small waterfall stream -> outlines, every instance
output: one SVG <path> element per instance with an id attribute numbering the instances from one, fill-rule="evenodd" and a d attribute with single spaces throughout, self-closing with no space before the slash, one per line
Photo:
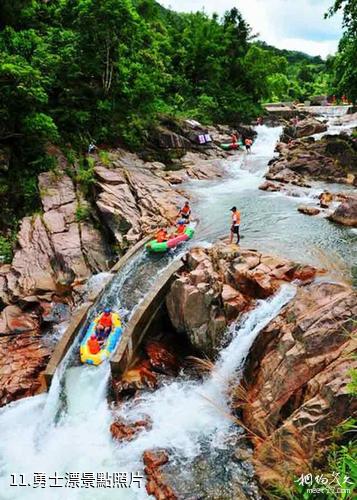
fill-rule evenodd
<path id="1" fill-rule="evenodd" d="M 71 353 L 63 361 L 49 393 L 18 401 L 0 410 L 0 426 L 4 430 L 0 444 L 0 472 L 1 500 L 63 499 L 105 499 L 148 498 L 143 487 L 129 490 L 76 490 L 65 488 L 52 489 L 49 497 L 48 489 L 23 487 L 19 497 L 19 487 L 9 487 L 11 473 L 24 474 L 26 481 L 32 482 L 34 471 L 50 477 L 56 472 L 63 478 L 66 472 L 86 471 L 96 474 L 100 472 L 142 472 L 142 454 L 145 450 L 160 447 L 167 448 L 185 477 L 189 462 L 199 455 L 208 444 L 211 449 L 224 449 L 226 440 L 232 430 L 232 422 L 227 416 L 229 412 L 228 387 L 233 378 L 237 378 L 252 343 L 257 335 L 295 294 L 295 287 L 286 285 L 272 299 L 260 302 L 256 308 L 245 317 L 239 326 L 231 326 L 232 341 L 222 352 L 212 373 L 202 382 L 180 378 L 152 393 L 145 393 L 138 399 L 131 401 L 117 411 L 111 410 L 106 401 L 107 387 L 110 374 L 109 363 L 94 369 L 90 366 L 65 368 Z M 151 429 L 140 434 L 137 439 L 127 443 L 116 445 L 111 438 L 109 428 L 115 414 L 129 420 L 148 417 L 152 423 Z M 66 406 L 59 414 L 55 405 L 60 399 L 63 392 L 66 397 Z M 60 373 L 64 374 L 63 389 L 60 380 Z M 21 445 L 14 446 L 21 436 Z"/>
<path id="2" fill-rule="evenodd" d="M 295 295 L 295 287 L 285 285 L 272 299 L 263 301 L 238 324 L 233 325 L 228 333 L 232 341 L 221 352 L 213 370 L 203 381 L 194 381 L 183 376 L 151 393 L 144 393 L 118 410 L 108 406 L 107 393 L 110 374 L 109 363 L 99 367 L 79 366 L 77 360 L 79 335 L 56 372 L 49 393 L 21 400 L 0 409 L 0 425 L 2 430 L 0 444 L 0 500 L 78 500 L 147 499 L 143 481 L 142 488 L 49 488 L 22 486 L 10 486 L 11 474 L 24 474 L 25 483 L 33 484 L 34 472 L 46 474 L 47 480 L 56 473 L 61 477 L 66 473 L 91 473 L 142 472 L 142 452 L 148 449 L 160 447 L 170 450 L 172 476 L 179 486 L 190 493 L 199 495 L 202 488 L 195 469 L 203 454 L 219 488 L 230 487 L 230 481 L 238 479 L 247 493 L 253 499 L 256 493 L 250 479 L 252 471 L 232 463 L 231 452 L 241 431 L 227 416 L 229 412 L 228 388 L 233 380 L 237 381 L 250 347 L 258 334 Z M 195 198 L 195 208 L 201 219 L 197 238 L 203 241 L 213 241 L 229 230 L 229 210 L 233 204 L 242 208 L 244 245 L 278 253 L 300 260 L 311 260 L 310 249 L 315 245 L 338 252 L 349 265 L 357 260 L 351 243 L 356 240 L 357 235 L 347 229 L 332 225 L 325 220 L 305 218 L 296 212 L 297 200 L 280 195 L 257 191 L 282 128 L 261 126 L 251 155 L 240 155 L 235 162 L 229 162 L 232 176 L 218 182 L 192 182 L 187 186 Z M 90 312 L 90 318 L 105 305 L 118 309 L 128 318 L 149 289 L 153 280 L 179 253 L 174 253 L 155 260 L 140 253 L 114 278 L 103 297 Z M 122 444 L 114 443 L 108 428 L 116 415 L 129 420 L 149 417 L 153 427 L 144 431 L 133 441 Z M 107 279 L 104 275 L 95 279 Z"/>

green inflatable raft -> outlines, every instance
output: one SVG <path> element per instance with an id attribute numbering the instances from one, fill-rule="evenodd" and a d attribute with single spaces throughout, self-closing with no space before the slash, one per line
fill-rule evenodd
<path id="1" fill-rule="evenodd" d="M 243 147 L 243 145 L 241 141 L 236 142 L 238 143 L 224 143 L 220 144 L 220 147 L 225 150 L 237 150 L 241 147 Z"/>
<path id="2" fill-rule="evenodd" d="M 194 234 L 195 230 L 191 227 L 187 227 L 183 234 L 178 235 L 168 240 L 163 242 L 159 242 L 155 239 L 146 244 L 146 249 L 150 252 L 158 253 L 162 253 L 167 251 L 192 238 Z"/>

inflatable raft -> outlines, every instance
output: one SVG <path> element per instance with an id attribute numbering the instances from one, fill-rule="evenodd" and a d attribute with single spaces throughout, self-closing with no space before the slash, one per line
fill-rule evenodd
<path id="1" fill-rule="evenodd" d="M 80 345 L 80 356 L 81 362 L 93 365 L 98 365 L 110 357 L 110 356 L 116 347 L 122 334 L 122 326 L 120 316 L 116 313 L 112 313 L 113 328 L 111 332 L 103 345 L 102 349 L 98 353 L 94 354 L 91 353 L 88 346 L 88 341 L 91 335 L 95 333 L 96 327 L 102 313 L 94 319 L 90 324 L 88 329 Z"/>
<path id="2" fill-rule="evenodd" d="M 162 242 L 158 242 L 154 239 L 147 243 L 146 248 L 149 252 L 153 252 L 158 253 L 165 252 L 192 238 L 195 232 L 194 228 L 188 226 L 185 230 L 183 234 L 174 237 L 166 241 Z"/>
<path id="3" fill-rule="evenodd" d="M 236 150 L 243 146 L 242 142 L 240 141 L 236 142 L 238 143 L 224 143 L 220 144 L 220 147 L 225 150 Z"/>

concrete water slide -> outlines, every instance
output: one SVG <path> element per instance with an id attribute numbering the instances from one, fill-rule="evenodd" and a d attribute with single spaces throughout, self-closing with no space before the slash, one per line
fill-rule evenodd
<path id="1" fill-rule="evenodd" d="M 111 366 L 113 373 L 119 374 L 125 370 L 130 364 L 148 329 L 160 308 L 164 300 L 167 291 L 175 274 L 183 265 L 182 260 L 178 259 L 170 264 L 163 272 L 158 275 L 149 292 L 135 310 L 124 330 L 123 334 L 116 351 L 113 355 L 111 362 Z M 46 388 L 49 388 L 54 374 L 58 366 L 64 357 L 80 330 L 87 321 L 90 310 L 103 295 L 110 281 L 92 297 L 91 300 L 84 303 L 76 310 L 68 327 L 59 341 L 43 374 Z M 149 236 L 139 242 L 133 247 L 115 264 L 111 270 L 113 277 L 139 252 L 143 251 L 144 246 L 152 237 Z"/>

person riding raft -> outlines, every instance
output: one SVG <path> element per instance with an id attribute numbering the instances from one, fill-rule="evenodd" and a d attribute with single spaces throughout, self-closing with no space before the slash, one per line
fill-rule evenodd
<path id="1" fill-rule="evenodd" d="M 91 354 L 97 354 L 101 349 L 100 344 L 95 334 L 92 334 L 89 339 L 87 345 L 88 343 L 88 347 Z"/>
<path id="2" fill-rule="evenodd" d="M 165 229 L 167 228 L 162 228 L 156 233 L 155 238 L 158 243 L 161 243 L 166 241 L 169 239 L 167 230 Z"/>
<path id="3" fill-rule="evenodd" d="M 176 235 L 180 235 L 184 234 L 184 233 L 186 229 L 186 221 L 184 219 L 180 219 L 177 223 Z"/>
<path id="4" fill-rule="evenodd" d="M 111 332 L 113 327 L 113 323 L 112 312 L 110 308 L 106 307 L 103 312 L 98 321 L 96 328 L 96 336 L 99 342 L 104 342 L 104 340 L 108 337 Z"/>
<path id="5" fill-rule="evenodd" d="M 191 215 L 191 209 L 188 201 L 186 201 L 184 205 L 180 210 L 177 215 L 177 218 L 182 219 L 184 219 L 188 223 Z"/>

